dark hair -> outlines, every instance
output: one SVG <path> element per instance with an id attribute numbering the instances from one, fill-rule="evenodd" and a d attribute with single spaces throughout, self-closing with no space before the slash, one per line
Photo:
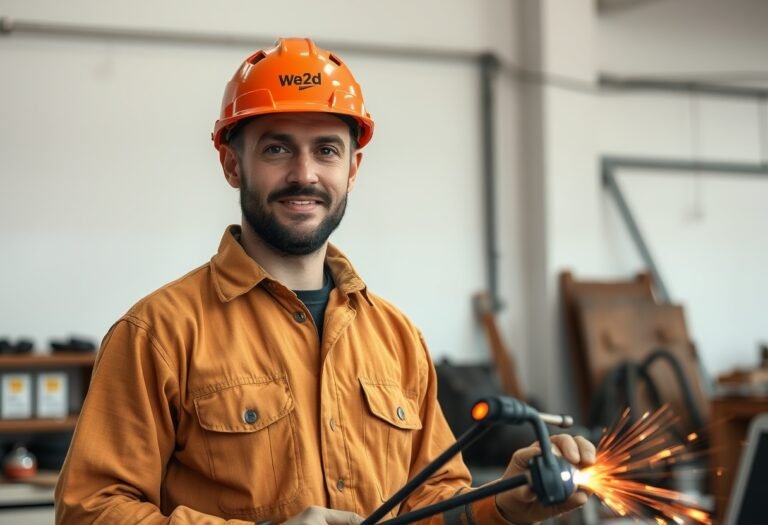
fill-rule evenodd
<path id="1" fill-rule="evenodd" d="M 231 145 L 241 155 L 243 144 L 241 131 L 246 125 L 258 117 L 256 116 L 240 120 L 225 131 L 222 142 Z M 337 114 L 331 114 L 344 122 L 350 129 L 351 144 L 353 145 L 353 150 L 359 149 L 360 125 L 358 121 L 353 117 L 347 115 Z"/>
<path id="2" fill-rule="evenodd" d="M 231 127 L 225 131 L 222 142 L 230 145 L 236 152 L 239 159 L 242 155 L 243 149 L 243 139 L 242 130 L 247 123 L 253 120 L 253 118 L 244 119 L 237 122 Z"/>
<path id="3" fill-rule="evenodd" d="M 359 149 L 359 139 L 361 130 L 358 120 L 353 117 L 347 115 L 337 114 L 333 114 L 345 123 L 350 128 L 351 142 L 355 150 Z"/>

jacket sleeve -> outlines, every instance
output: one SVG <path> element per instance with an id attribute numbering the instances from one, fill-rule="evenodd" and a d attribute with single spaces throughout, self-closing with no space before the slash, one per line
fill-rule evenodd
<path id="1" fill-rule="evenodd" d="M 413 459 L 409 479 L 423 469 L 427 464 L 455 442 L 455 438 L 447 423 L 437 400 L 437 379 L 434 366 L 429 356 L 423 337 L 419 334 L 420 346 L 424 356 L 419 372 L 423 375 L 422 383 L 425 387 L 421 401 L 421 414 L 422 428 L 414 443 Z M 447 463 L 405 500 L 399 512 L 401 514 L 439 502 L 460 493 L 470 491 L 471 476 L 459 453 Z M 511 525 L 500 513 L 492 496 L 451 511 L 418 521 L 419 525 Z"/>
<path id="2" fill-rule="evenodd" d="M 174 418 L 179 406 L 179 379 L 172 373 L 165 353 L 150 336 L 147 327 L 138 322 L 124 319 L 114 325 L 104 340 L 94 370 L 91 382 L 55 492 L 56 525 L 91 524 L 197 524 L 210 525 L 251 523 L 238 520 L 227 520 L 195 511 L 179 505 L 167 517 L 160 511 L 161 487 L 167 463 L 175 447 L 175 431 Z"/>

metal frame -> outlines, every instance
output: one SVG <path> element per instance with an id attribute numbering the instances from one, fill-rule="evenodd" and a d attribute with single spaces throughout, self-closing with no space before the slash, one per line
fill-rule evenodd
<path id="1" fill-rule="evenodd" d="M 600 87 L 605 90 L 619 90 L 624 92 L 639 91 L 650 91 L 673 92 L 688 94 L 697 94 L 735 98 L 744 98 L 762 100 L 768 99 L 768 89 L 753 87 L 746 87 L 709 81 L 668 79 L 655 77 L 625 77 L 613 75 L 601 74 L 598 79 Z"/>
<path id="2" fill-rule="evenodd" d="M 617 181 L 617 171 L 638 170 L 657 172 L 664 172 L 675 171 L 706 175 L 719 175 L 728 174 L 748 176 L 768 176 L 768 164 L 757 164 L 722 162 L 702 162 L 686 160 L 632 157 L 604 156 L 600 162 L 600 168 L 603 185 L 616 202 L 620 214 L 643 261 L 648 268 L 653 278 L 657 296 L 661 302 L 667 303 L 671 301 L 669 293 L 657 264 Z"/>

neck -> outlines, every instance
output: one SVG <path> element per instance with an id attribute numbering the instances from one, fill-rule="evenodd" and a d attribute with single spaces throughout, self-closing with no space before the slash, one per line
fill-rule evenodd
<path id="1" fill-rule="evenodd" d="M 259 264 L 271 275 L 291 290 L 314 290 L 322 288 L 324 279 L 324 265 L 327 246 L 327 242 L 318 250 L 307 255 L 298 256 L 282 254 L 266 243 L 244 222 L 241 229 L 241 244 L 246 253 Z"/>

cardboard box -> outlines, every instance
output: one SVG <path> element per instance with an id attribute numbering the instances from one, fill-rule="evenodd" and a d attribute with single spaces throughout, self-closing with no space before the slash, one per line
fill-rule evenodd
<path id="1" fill-rule="evenodd" d="M 62 372 L 42 372 L 37 374 L 36 417 L 41 418 L 66 418 L 68 414 L 68 377 L 66 373 Z"/>
<path id="2" fill-rule="evenodd" d="M 0 416 L 4 419 L 27 419 L 32 417 L 32 395 L 31 374 L 27 373 L 6 373 L 2 375 L 2 385 L 0 393 Z"/>

